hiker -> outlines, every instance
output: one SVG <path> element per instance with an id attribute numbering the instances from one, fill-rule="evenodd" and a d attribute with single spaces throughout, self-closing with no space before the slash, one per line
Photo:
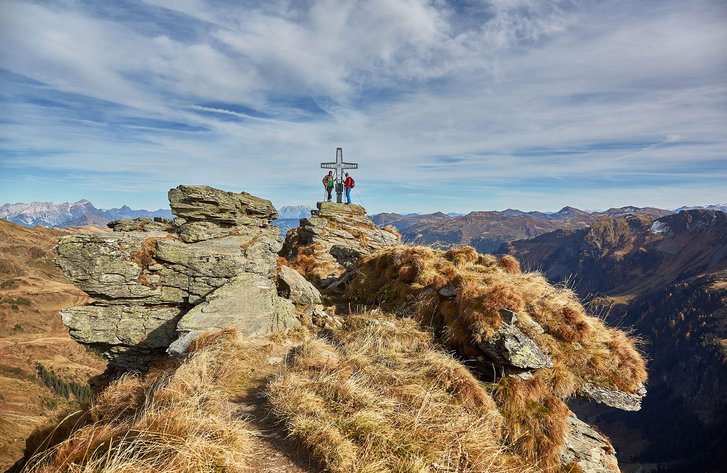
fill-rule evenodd
<path id="1" fill-rule="evenodd" d="M 327 200 L 329 203 L 332 199 L 332 192 L 334 184 L 334 177 L 332 171 L 329 171 L 327 175 L 325 175 L 322 181 L 323 183 L 324 189 L 327 193 Z"/>
<path id="2" fill-rule="evenodd" d="M 346 194 L 347 204 L 351 204 L 351 199 L 350 195 L 351 191 L 355 186 L 355 183 L 353 179 L 349 174 L 350 173 L 345 173 L 346 178 L 344 183 L 345 187 Z"/>

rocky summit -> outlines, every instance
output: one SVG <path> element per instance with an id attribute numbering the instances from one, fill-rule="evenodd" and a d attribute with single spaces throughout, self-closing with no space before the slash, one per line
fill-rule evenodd
<path id="1" fill-rule="evenodd" d="M 129 220 L 110 223 L 114 232 L 105 234 L 73 235 L 61 238 L 56 248 L 56 261 L 68 279 L 95 299 L 91 305 L 66 309 L 60 314 L 74 339 L 93 348 L 109 360 L 110 368 L 139 369 L 164 352 L 181 335 L 185 340 L 175 345 L 179 352 L 202 330 L 232 326 L 244 333 L 263 335 L 285 330 L 298 325 L 290 302 L 279 297 L 275 289 L 277 252 L 283 247 L 277 228 L 269 222 L 278 215 L 271 202 L 248 194 L 227 192 L 206 186 L 180 186 L 169 191 L 169 199 L 173 213 L 177 218 L 172 221 Z M 216 316 L 209 315 L 213 308 Z"/>
<path id="2" fill-rule="evenodd" d="M 360 256 L 381 248 L 397 245 L 401 241 L 398 232 L 392 227 L 378 228 L 366 215 L 365 209 L 360 205 L 328 202 L 319 202 L 316 210 L 311 211 L 312 217 L 300 219 L 300 226 L 288 232 L 282 254 L 290 264 L 308 279 L 325 288 L 337 282 L 342 275 L 355 264 Z"/>
<path id="3" fill-rule="evenodd" d="M 618 472 L 615 451 L 608 439 L 577 418 L 565 402 L 576 395 L 626 410 L 639 410 L 647 378 L 646 363 L 632 338 L 591 315 L 570 290 L 550 285 L 541 274 L 522 272 L 515 257 L 481 254 L 471 247 L 444 250 L 402 245 L 396 229 L 378 229 L 360 206 L 324 202 L 287 235 L 284 245 L 272 221 L 278 214 L 271 202 L 245 193 L 232 193 L 204 186 L 179 186 L 168 193 L 174 220 L 135 219 L 112 222 L 110 234 L 69 235 L 58 240 L 56 261 L 68 278 L 95 299 L 91 304 L 61 311 L 72 338 L 104 355 L 112 369 L 144 371 L 155 358 L 174 355 L 145 375 L 114 380 L 92 402 L 89 412 L 116 412 L 118 399 L 140 399 L 111 420 L 113 429 L 89 414 L 73 430 L 51 426 L 52 431 L 68 432 L 57 452 L 80 447 L 78 464 L 89 461 L 86 451 L 101 452 L 98 462 L 115 462 L 102 445 L 120 445 L 135 432 L 150 432 L 151 451 L 133 444 L 125 450 L 154 463 L 149 471 L 166 470 L 157 452 L 173 451 L 188 472 L 191 457 L 205 466 L 191 470 L 241 471 L 242 466 L 273 471 L 294 471 L 276 461 L 269 453 L 283 444 L 265 445 L 249 432 L 272 431 L 278 440 L 289 436 L 308 458 L 298 466 L 315 464 L 328 471 L 343 473 L 373 466 L 388 471 L 549 471 Z M 67 462 L 68 454 L 35 456 L 29 447 L 25 458 L 32 464 Z M 168 438 L 195 448 L 184 453 L 164 443 Z M 243 423 L 236 412 L 252 413 Z M 94 438 L 94 445 L 75 441 Z M 139 463 L 128 471 L 143 471 Z"/>

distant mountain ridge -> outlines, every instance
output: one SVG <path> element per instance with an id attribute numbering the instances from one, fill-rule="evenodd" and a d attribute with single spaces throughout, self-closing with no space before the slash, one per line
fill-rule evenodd
<path id="1" fill-rule="evenodd" d="M 152 218 L 157 217 L 164 217 L 169 218 L 173 217 L 169 209 L 159 209 L 154 211 L 142 210 L 135 210 L 125 205 L 119 208 L 106 209 L 98 209 L 89 200 L 83 199 L 76 202 L 55 204 L 51 202 L 40 202 L 5 204 L 0 207 L 0 218 L 27 227 L 43 226 L 50 227 L 70 227 L 88 225 L 104 225 L 113 220 L 146 217 Z"/>
<path id="2" fill-rule="evenodd" d="M 721 204 L 712 204 L 704 206 L 684 206 L 675 210 L 678 212 L 684 210 L 693 210 L 697 209 L 714 210 L 718 211 L 727 212 L 727 203 L 723 203 Z"/>
<path id="3" fill-rule="evenodd" d="M 503 211 L 475 211 L 459 216 L 453 216 L 440 212 L 424 215 L 402 215 L 394 213 L 383 213 L 372 216 L 373 221 L 379 226 L 392 225 L 401 233 L 404 242 L 441 248 L 469 245 L 483 253 L 490 253 L 495 251 L 504 243 L 516 240 L 532 238 L 557 230 L 575 230 L 588 227 L 600 218 L 609 217 L 620 217 L 628 215 L 644 215 L 656 218 L 672 214 L 674 211 L 648 207 L 642 208 L 631 206 L 609 209 L 605 211 L 591 212 L 578 209 L 574 207 L 567 206 L 553 213 L 533 211 L 527 212 L 515 209 L 507 209 Z"/>

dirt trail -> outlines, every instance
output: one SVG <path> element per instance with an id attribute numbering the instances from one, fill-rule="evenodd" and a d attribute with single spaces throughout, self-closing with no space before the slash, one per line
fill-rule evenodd
<path id="1" fill-rule="evenodd" d="M 249 387 L 238 394 L 232 400 L 247 417 L 250 428 L 253 433 L 251 455 L 249 462 L 252 471 L 263 473 L 318 473 L 323 471 L 320 467 L 312 462 L 304 451 L 296 446 L 295 442 L 287 436 L 284 430 L 276 421 L 268 409 L 264 390 L 268 381 L 279 372 L 291 344 L 276 344 L 266 343 L 266 355 L 253 360 L 249 370 L 254 374 L 253 382 Z"/>

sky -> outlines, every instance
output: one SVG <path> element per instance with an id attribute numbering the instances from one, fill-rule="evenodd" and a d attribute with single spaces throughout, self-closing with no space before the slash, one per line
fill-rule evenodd
<path id="1" fill-rule="evenodd" d="M 566 205 L 593 210 L 627 205 L 669 207 L 727 202 L 727 4 L 724 0 L 562 1 L 534 0 L 295 0 L 237 1 L 205 0 L 25 1 L 1 0 L 0 5 L 0 202 L 91 200 L 98 207 L 166 208 L 166 190 L 181 184 L 205 184 L 231 191 L 245 191 L 272 200 L 275 205 L 313 205 L 322 198 L 320 162 L 333 161 L 339 146 L 346 161 L 359 163 L 353 200 L 371 211 L 420 212 L 507 209 L 555 211 Z"/>

